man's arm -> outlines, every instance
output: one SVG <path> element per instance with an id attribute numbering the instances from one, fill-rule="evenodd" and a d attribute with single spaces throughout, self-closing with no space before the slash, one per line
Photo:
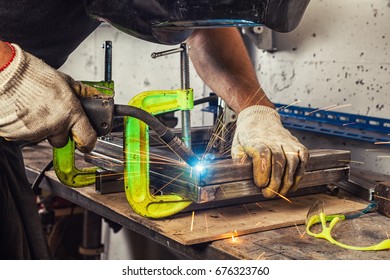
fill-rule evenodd
<path id="1" fill-rule="evenodd" d="M 70 77 L 54 69 L 36 57 L 24 51 L 16 44 L 5 43 L 0 41 L 0 136 L 12 141 L 21 140 L 36 142 L 47 138 L 54 147 L 61 147 L 66 144 L 70 135 L 72 135 L 78 149 L 86 152 L 92 150 L 96 141 L 96 134 L 83 110 L 78 98 L 91 94 L 97 94 L 97 89 L 87 86 L 75 81 Z"/>
<path id="2" fill-rule="evenodd" d="M 236 28 L 222 28 L 220 29 L 213 29 L 195 30 L 187 42 L 190 47 L 190 53 L 191 60 L 198 73 L 205 83 L 225 101 L 231 109 L 238 114 L 244 109 L 253 105 L 263 105 L 269 107 L 274 108 L 273 103 L 268 99 L 260 85 L 247 51 L 240 34 Z"/>
<path id="3" fill-rule="evenodd" d="M 190 48 L 190 57 L 199 75 L 209 87 L 233 109 L 238 115 L 231 153 L 233 159 L 242 159 L 248 156 L 252 158 L 255 184 L 262 189 L 263 196 L 270 197 L 277 195 L 285 195 L 290 191 L 296 190 L 300 179 L 304 174 L 309 155 L 307 150 L 289 131 L 284 128 L 272 102 L 268 99 L 259 83 L 241 36 L 236 28 L 228 28 L 224 29 L 207 29 L 194 31 L 187 41 Z"/>

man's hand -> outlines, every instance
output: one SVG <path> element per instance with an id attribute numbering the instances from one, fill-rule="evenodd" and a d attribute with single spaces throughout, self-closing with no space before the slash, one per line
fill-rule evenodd
<path id="1" fill-rule="evenodd" d="M 274 109 L 264 106 L 256 105 L 247 108 L 239 113 L 238 117 L 236 131 L 234 137 L 232 147 L 232 155 L 233 159 L 241 159 L 247 156 L 251 157 L 253 162 L 254 181 L 258 187 L 263 188 L 262 192 L 265 197 L 271 198 L 278 194 L 282 195 L 286 195 L 289 190 L 294 191 L 297 189 L 300 178 L 304 175 L 305 167 L 309 157 L 308 150 L 293 136 L 282 125 L 279 114 Z"/>
<path id="2" fill-rule="evenodd" d="M 83 85 L 64 74 L 52 68 L 39 59 L 24 51 L 18 45 L 12 45 L 15 49 L 15 56 L 10 65 L 0 72 L 0 136 L 10 140 L 24 140 L 36 142 L 47 138 L 51 145 L 58 148 L 65 146 L 71 134 L 78 149 L 84 152 L 92 151 L 96 141 L 96 134 L 84 112 L 77 96 L 88 96 L 97 94 L 97 89 Z"/>

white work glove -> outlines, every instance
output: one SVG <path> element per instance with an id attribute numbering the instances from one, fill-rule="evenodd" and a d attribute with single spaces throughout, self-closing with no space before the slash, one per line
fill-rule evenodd
<path id="1" fill-rule="evenodd" d="M 247 156 L 251 157 L 253 162 L 254 182 L 258 187 L 263 188 L 262 192 L 265 197 L 271 198 L 278 194 L 285 196 L 290 190 L 293 191 L 297 190 L 299 180 L 304 174 L 309 155 L 307 148 L 300 143 L 289 131 L 284 128 L 281 122 L 280 117 L 276 110 L 265 106 L 257 105 L 246 108 L 240 113 L 236 124 L 236 128 L 231 151 L 233 159 L 240 160 Z"/>
<path id="2" fill-rule="evenodd" d="M 96 94 L 98 90 L 87 86 L 52 68 L 41 60 L 24 51 L 17 45 L 13 44 L 16 54 L 11 64 L 0 73 L 0 136 L 12 141 L 23 140 L 37 142 L 47 138 L 51 145 L 58 148 L 65 146 L 71 134 L 79 151 L 88 152 L 92 150 L 96 141 L 96 134 L 84 112 L 77 96 L 83 96 Z"/>

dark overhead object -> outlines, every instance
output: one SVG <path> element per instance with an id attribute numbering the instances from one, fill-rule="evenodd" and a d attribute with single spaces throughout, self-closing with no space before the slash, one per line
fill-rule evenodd
<path id="1" fill-rule="evenodd" d="M 296 28 L 300 21 L 310 0 L 210 0 L 96 0 L 85 0 L 87 12 L 95 18 L 108 23 L 130 35 L 152 42 L 166 44 L 178 44 L 185 40 L 191 33 L 193 29 L 200 28 L 233 27 L 265 25 L 271 29 L 280 32 L 288 32 Z"/>

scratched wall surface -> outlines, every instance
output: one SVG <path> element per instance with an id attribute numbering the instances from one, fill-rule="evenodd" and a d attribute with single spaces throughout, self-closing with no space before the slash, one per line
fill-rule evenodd
<path id="1" fill-rule="evenodd" d="M 82 80 L 100 80 L 104 78 L 104 51 L 102 48 L 104 41 L 111 40 L 113 45 L 113 60 L 112 75 L 115 82 L 116 92 L 115 102 L 119 104 L 127 104 L 132 97 L 141 92 L 145 91 L 163 89 L 168 90 L 181 88 L 180 77 L 180 55 L 178 53 L 156 59 L 151 58 L 152 53 L 179 47 L 177 46 L 168 46 L 145 42 L 118 31 L 109 25 L 104 24 L 92 34 L 74 51 L 60 70 L 72 75 L 75 79 Z M 205 90 L 204 84 L 197 75 L 190 63 L 190 76 L 191 86 L 194 90 L 195 98 L 201 98 L 205 93 L 208 97 L 209 91 Z M 212 117 L 210 113 L 202 114 L 201 112 L 202 106 L 196 106 L 192 114 L 192 126 L 211 125 Z"/>
<path id="2" fill-rule="evenodd" d="M 319 107 L 336 104 L 343 105 L 342 111 L 351 113 L 388 118 L 390 106 L 390 33 L 388 27 L 390 23 L 390 0 L 346 0 L 342 1 L 332 0 L 312 0 L 299 27 L 291 33 L 285 34 L 275 33 L 275 43 L 278 50 L 276 53 L 258 52 L 256 59 L 256 67 L 263 85 L 274 102 L 289 103 L 301 99 L 299 106 Z"/>
<path id="3" fill-rule="evenodd" d="M 298 106 L 318 108 L 334 105 L 340 106 L 335 111 L 390 119 L 390 33 L 389 29 L 390 19 L 390 0 L 312 0 L 301 23 L 296 30 L 287 34 L 274 33 L 274 42 L 277 49 L 276 53 L 271 53 L 258 50 L 254 53 L 255 65 L 259 78 L 268 95 L 275 102 L 289 104 L 299 100 Z M 358 141 L 350 141 L 342 138 L 318 136 L 310 133 L 293 132 L 310 148 L 335 148 L 348 149 L 352 151 L 352 157 L 357 167 L 390 174 L 390 148 Z"/>

